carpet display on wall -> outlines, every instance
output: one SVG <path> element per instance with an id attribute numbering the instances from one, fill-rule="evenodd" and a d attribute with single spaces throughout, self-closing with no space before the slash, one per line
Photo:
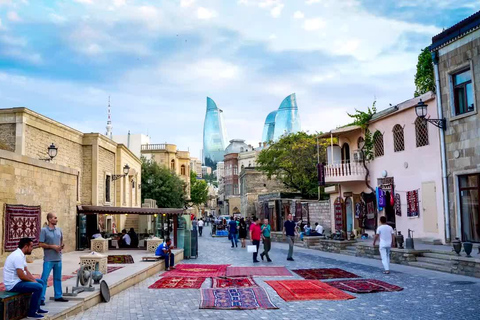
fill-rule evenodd
<path id="1" fill-rule="evenodd" d="M 245 276 L 264 276 L 268 277 L 273 276 L 293 276 L 289 270 L 284 267 L 228 267 L 226 273 L 228 277 Z"/>
<path id="2" fill-rule="evenodd" d="M 33 239 L 34 248 L 38 247 L 39 242 L 38 241 L 40 235 L 41 225 L 41 207 L 39 206 L 11 205 L 7 204 L 5 206 L 5 213 L 4 246 L 5 251 L 9 252 L 16 250 L 20 239 L 26 237 Z"/>
<path id="3" fill-rule="evenodd" d="M 228 265 L 219 265 L 197 264 L 179 264 L 175 266 L 176 269 L 166 272 L 160 276 L 174 277 L 172 276 L 179 277 L 177 276 L 190 277 L 218 277 L 225 276 Z"/>
<path id="4" fill-rule="evenodd" d="M 354 280 L 345 280 L 325 282 L 329 285 L 339 289 L 355 293 L 385 292 L 402 291 L 404 288 L 397 286 L 378 280 L 372 279 L 358 279 Z"/>
<path id="5" fill-rule="evenodd" d="M 250 277 L 215 277 L 217 278 L 212 278 L 212 288 L 237 288 L 252 287 L 256 287 L 258 286 L 254 280 Z"/>
<path id="6" fill-rule="evenodd" d="M 271 301 L 265 289 L 258 287 L 253 287 L 249 288 L 238 288 L 222 289 L 218 288 L 212 289 L 201 289 L 200 309 L 239 309 L 243 310 L 248 309 L 278 309 Z"/>
<path id="7" fill-rule="evenodd" d="M 270 281 L 264 281 L 269 285 L 277 292 L 280 297 L 286 301 L 316 300 L 342 300 L 355 299 L 355 297 L 346 293 L 323 282 L 316 280 L 272 280 Z"/>
<path id="8" fill-rule="evenodd" d="M 165 277 L 160 279 L 153 284 L 148 287 L 150 289 L 199 289 L 205 280 L 205 277 Z"/>
<path id="9" fill-rule="evenodd" d="M 130 255 L 108 255 L 108 259 L 107 263 L 110 264 L 133 264 L 134 262 L 134 260 L 132 256 Z"/>
<path id="10" fill-rule="evenodd" d="M 349 278 L 359 278 L 359 276 L 339 268 L 321 268 L 317 269 L 303 269 L 291 270 L 296 273 L 305 279 L 310 280 L 336 279 Z"/>

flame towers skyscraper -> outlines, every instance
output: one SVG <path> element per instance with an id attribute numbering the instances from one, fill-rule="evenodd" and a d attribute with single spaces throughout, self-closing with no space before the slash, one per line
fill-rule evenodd
<path id="1" fill-rule="evenodd" d="M 216 103 L 211 98 L 207 97 L 207 106 L 204 124 L 203 139 L 203 161 L 204 165 L 214 168 L 216 167 L 216 163 L 223 160 L 226 146 L 228 145 L 228 139 L 223 120 L 223 111 L 217 107 Z"/>

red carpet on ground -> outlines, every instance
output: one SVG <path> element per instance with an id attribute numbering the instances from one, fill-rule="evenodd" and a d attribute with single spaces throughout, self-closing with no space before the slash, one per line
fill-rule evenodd
<path id="1" fill-rule="evenodd" d="M 348 278 L 358 278 L 360 277 L 354 274 L 338 268 L 321 268 L 317 269 L 303 269 L 291 270 L 296 273 L 305 279 L 310 280 L 335 279 Z"/>
<path id="2" fill-rule="evenodd" d="M 344 292 L 318 280 L 283 280 L 279 281 L 275 280 L 265 281 L 268 284 L 278 293 L 280 297 L 286 301 L 316 300 L 342 300 L 355 299 L 355 297 Z"/>
<path id="3" fill-rule="evenodd" d="M 48 278 L 47 282 L 47 286 L 50 287 L 53 285 L 53 277 L 52 275 Z M 62 281 L 64 281 L 74 277 L 75 276 L 67 275 L 62 275 Z M 6 291 L 6 289 L 4 283 L 0 283 L 0 291 Z M 36 274 L 32 274 L 36 279 L 41 278 L 41 275 Z"/>
<path id="4" fill-rule="evenodd" d="M 133 264 L 134 262 L 134 260 L 132 256 L 130 255 L 108 255 L 108 259 L 107 263 L 110 264 Z"/>
<path id="5" fill-rule="evenodd" d="M 343 290 L 349 291 L 355 293 L 387 292 L 400 291 L 404 289 L 398 286 L 392 285 L 385 282 L 379 280 L 369 279 L 360 279 L 356 280 L 349 280 L 331 281 L 326 283 L 336 288 Z"/>
<path id="6" fill-rule="evenodd" d="M 175 266 L 176 269 L 166 272 L 159 276 L 172 277 L 180 277 L 178 276 L 187 277 L 218 277 L 225 276 L 228 265 L 219 265 L 197 264 L 180 264 Z"/>
<path id="7" fill-rule="evenodd" d="M 195 278 L 191 277 L 165 277 L 160 279 L 153 284 L 148 287 L 150 289 L 199 289 L 206 278 L 204 277 L 199 277 Z"/>
<path id="8" fill-rule="evenodd" d="M 215 277 L 217 278 L 212 278 L 212 288 L 235 288 L 252 287 L 256 287 L 258 286 L 254 280 L 250 277 Z"/>
<path id="9" fill-rule="evenodd" d="M 226 309 L 230 310 L 235 309 L 239 309 L 243 310 L 250 309 L 278 309 L 271 301 L 265 289 L 258 287 L 252 287 L 250 288 L 237 288 L 223 289 L 219 288 L 205 289 L 201 289 L 200 309 Z"/>
<path id="10" fill-rule="evenodd" d="M 290 271 L 289 271 L 284 267 L 228 267 L 226 273 L 228 277 L 241 276 L 263 276 L 267 277 L 272 276 L 293 276 Z"/>

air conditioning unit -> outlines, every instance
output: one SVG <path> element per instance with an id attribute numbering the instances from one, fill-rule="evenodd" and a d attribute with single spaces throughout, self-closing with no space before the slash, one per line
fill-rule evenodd
<path id="1" fill-rule="evenodd" d="M 353 153 L 353 158 L 354 162 L 362 162 L 363 160 L 363 152 L 362 152 L 359 150 L 355 150 Z"/>

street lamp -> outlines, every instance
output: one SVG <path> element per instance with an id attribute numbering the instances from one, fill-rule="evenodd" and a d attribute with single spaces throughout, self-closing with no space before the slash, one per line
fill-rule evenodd
<path id="1" fill-rule="evenodd" d="M 123 173 L 125 174 L 121 175 L 113 175 L 111 176 L 111 180 L 114 181 L 120 178 L 127 176 L 129 172 L 130 168 L 128 164 L 126 164 L 123 168 Z"/>
<path id="2" fill-rule="evenodd" d="M 53 160 L 53 158 L 55 158 L 58 152 L 58 148 L 52 143 L 47 149 L 47 153 L 49 157 L 49 158 L 40 159 L 40 160 L 49 161 Z"/>
<path id="3" fill-rule="evenodd" d="M 434 119 L 426 118 L 427 112 L 427 104 L 425 104 L 421 99 L 415 107 L 416 116 L 427 122 L 429 122 L 435 126 L 441 129 L 446 130 L 446 120 L 445 118 L 441 119 Z"/>

